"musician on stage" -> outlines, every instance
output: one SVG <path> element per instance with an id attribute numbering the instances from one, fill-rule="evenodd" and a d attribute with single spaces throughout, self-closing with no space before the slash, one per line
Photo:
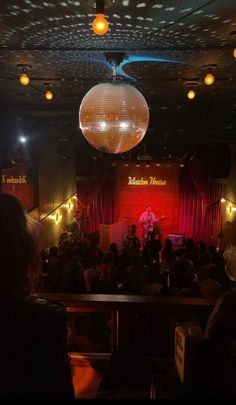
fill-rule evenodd
<path id="1" fill-rule="evenodd" d="M 158 225 L 159 221 L 165 217 L 166 216 L 162 216 L 158 218 L 155 215 L 152 211 L 152 208 L 150 204 L 146 206 L 146 210 L 140 215 L 139 221 L 141 224 L 142 228 L 143 242 L 144 247 L 148 241 L 149 239 L 150 241 L 150 236 L 153 231 L 154 227 L 154 223 Z"/>
<path id="2" fill-rule="evenodd" d="M 146 210 L 140 215 L 139 222 L 141 223 L 142 229 L 143 241 L 145 245 L 149 238 L 149 234 L 153 231 L 153 225 L 157 220 L 156 216 L 155 215 L 152 211 L 152 209 L 151 205 L 147 205 L 146 208 Z"/>

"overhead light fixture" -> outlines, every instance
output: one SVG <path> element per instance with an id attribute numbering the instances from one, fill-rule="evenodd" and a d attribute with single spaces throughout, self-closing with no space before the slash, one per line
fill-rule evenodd
<path id="1" fill-rule="evenodd" d="M 204 81 L 206 85 L 211 85 L 213 84 L 215 79 L 213 74 L 212 73 L 208 73 L 204 78 Z"/>
<path id="2" fill-rule="evenodd" d="M 22 73 L 19 79 L 20 83 L 25 86 L 29 84 L 30 80 L 30 79 L 27 73 Z"/>
<path id="3" fill-rule="evenodd" d="M 106 34 L 108 30 L 109 26 L 109 23 L 105 17 L 104 12 L 104 0 L 96 0 L 96 16 L 92 23 L 92 28 L 95 34 L 99 35 L 101 36 Z"/>
<path id="4" fill-rule="evenodd" d="M 32 67 L 30 65 L 24 64 L 18 64 L 17 66 L 21 69 L 21 73 L 19 77 L 20 84 L 24 86 L 26 86 L 30 83 L 30 79 L 28 74 L 28 70 Z"/>
<path id="5" fill-rule="evenodd" d="M 193 100 L 196 96 L 196 92 L 195 89 L 198 85 L 199 84 L 197 80 L 193 80 L 192 78 L 192 80 L 186 83 L 186 84 L 189 88 L 188 92 L 187 93 L 187 97 L 189 100 Z"/>
<path id="6" fill-rule="evenodd" d="M 230 32 L 230 35 L 233 39 L 235 44 L 236 40 L 236 30 L 235 30 Z M 234 47 L 233 52 L 233 56 L 236 60 L 236 47 Z"/>
<path id="7" fill-rule="evenodd" d="M 209 86 L 213 84 L 215 80 L 215 78 L 213 74 L 213 70 L 216 69 L 217 65 L 215 64 L 207 64 L 209 65 L 204 65 L 204 69 L 208 70 L 207 71 L 207 72 L 204 78 L 204 83 Z"/>
<path id="8" fill-rule="evenodd" d="M 194 90 L 192 89 L 193 90 L 189 90 L 187 94 L 188 99 L 192 100 L 193 99 L 195 98 L 196 94 Z"/>
<path id="9" fill-rule="evenodd" d="M 52 84 L 50 83 L 45 83 L 46 90 L 45 91 L 44 95 L 47 100 L 50 101 L 53 99 L 54 95 L 52 89 Z"/>
<path id="10" fill-rule="evenodd" d="M 47 90 L 45 93 L 45 98 L 50 101 L 51 100 L 53 99 L 53 94 L 51 90 Z"/>
<path id="11" fill-rule="evenodd" d="M 23 144 L 27 142 L 27 138 L 25 136 L 21 136 L 18 138 L 19 142 Z"/>

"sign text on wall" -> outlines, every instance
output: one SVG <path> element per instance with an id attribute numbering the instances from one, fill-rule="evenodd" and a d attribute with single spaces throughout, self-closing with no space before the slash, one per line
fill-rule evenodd
<path id="1" fill-rule="evenodd" d="M 140 177 L 142 178 L 139 178 L 128 176 L 128 185 L 137 186 L 163 186 L 167 185 L 167 181 L 166 180 L 158 179 L 155 177 L 149 176 L 151 177 L 146 178 Z"/>
<path id="2" fill-rule="evenodd" d="M 2 177 L 2 184 L 27 184 L 26 175 L 24 175 L 16 177 L 11 176 L 9 177 L 3 174 Z"/>

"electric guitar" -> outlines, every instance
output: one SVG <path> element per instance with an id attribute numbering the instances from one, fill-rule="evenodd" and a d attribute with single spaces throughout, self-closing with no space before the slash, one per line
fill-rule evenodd
<path id="1" fill-rule="evenodd" d="M 159 216 L 154 222 L 152 214 L 151 216 L 148 216 L 147 220 L 142 222 L 142 226 L 143 234 L 144 238 L 147 238 L 149 232 L 153 230 L 153 227 L 154 223 L 160 224 L 158 223 L 163 219 L 167 218 L 166 215 Z"/>

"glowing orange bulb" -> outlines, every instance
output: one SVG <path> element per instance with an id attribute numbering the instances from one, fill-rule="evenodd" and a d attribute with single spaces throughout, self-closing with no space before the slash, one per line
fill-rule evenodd
<path id="1" fill-rule="evenodd" d="M 236 60 L 236 47 L 233 52 L 233 55 Z"/>
<path id="2" fill-rule="evenodd" d="M 190 90 L 189 92 L 188 90 L 187 96 L 190 100 L 194 99 L 196 95 L 195 91 L 194 90 Z"/>
<path id="3" fill-rule="evenodd" d="M 104 15 L 105 14 L 102 14 L 98 13 L 92 23 L 92 27 L 94 32 L 98 35 L 104 35 L 108 31 L 109 25 L 109 24 Z"/>
<path id="4" fill-rule="evenodd" d="M 30 80 L 28 75 L 26 74 L 28 73 L 23 73 L 19 78 L 20 83 L 25 86 L 29 84 Z"/>
<path id="5" fill-rule="evenodd" d="M 215 79 L 214 78 L 213 74 L 209 73 L 205 76 L 204 81 L 206 85 L 211 85 L 213 84 Z"/>
<path id="6" fill-rule="evenodd" d="M 48 100 L 52 100 L 53 98 L 53 94 L 51 90 L 47 90 L 45 94 L 45 98 Z"/>

